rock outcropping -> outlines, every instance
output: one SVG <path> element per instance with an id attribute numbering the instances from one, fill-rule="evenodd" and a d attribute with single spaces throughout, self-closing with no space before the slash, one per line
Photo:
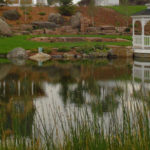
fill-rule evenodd
<path id="1" fill-rule="evenodd" d="M 12 32 L 9 26 L 6 22 L 1 19 L 0 20 L 0 35 L 5 36 L 11 36 L 12 34 Z"/>
<path id="2" fill-rule="evenodd" d="M 74 28 L 80 28 L 81 24 L 81 22 L 82 14 L 78 12 L 79 13 L 77 13 L 71 17 L 70 23 L 71 21 L 71 26 Z"/>
<path id="3" fill-rule="evenodd" d="M 48 20 L 49 22 L 53 22 L 53 23 L 62 25 L 64 22 L 64 20 L 61 14 L 57 13 L 53 13 L 49 15 Z"/>

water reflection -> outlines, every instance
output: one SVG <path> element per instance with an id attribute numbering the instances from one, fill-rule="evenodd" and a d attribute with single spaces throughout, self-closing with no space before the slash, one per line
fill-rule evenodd
<path id="1" fill-rule="evenodd" d="M 4 134 L 11 137 L 14 133 L 23 137 L 29 137 L 33 135 L 38 136 L 39 132 L 43 132 L 43 124 L 41 124 L 41 119 L 48 132 L 49 130 L 57 127 L 61 127 L 60 118 L 56 115 L 59 111 L 62 116 L 64 124 L 67 117 L 68 117 L 68 113 L 78 113 L 85 109 L 91 114 L 96 114 L 99 118 L 104 117 L 104 121 L 107 127 L 111 118 L 111 113 L 116 113 L 121 123 L 122 115 L 123 117 L 121 104 L 122 102 L 122 98 L 126 99 L 125 104 L 128 110 L 134 109 L 134 105 L 138 103 L 142 107 L 141 103 L 139 101 L 139 96 L 137 96 L 140 90 L 147 93 L 147 99 L 149 95 L 148 76 L 149 76 L 148 69 L 150 65 L 144 66 L 146 73 L 144 73 L 145 80 L 143 77 L 143 61 L 140 66 L 140 62 L 129 60 L 115 60 L 111 61 L 105 60 L 77 62 L 56 61 L 41 66 L 36 66 L 33 64 L 28 64 L 24 66 L 17 66 L 9 64 L 1 64 L 0 67 L 1 72 L 0 79 L 0 137 L 2 138 Z M 37 129 L 33 131 L 33 125 L 36 125 Z M 15 125 L 17 121 L 19 124 Z"/>

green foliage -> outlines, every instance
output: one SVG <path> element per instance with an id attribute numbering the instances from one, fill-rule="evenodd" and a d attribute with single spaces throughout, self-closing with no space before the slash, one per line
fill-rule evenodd
<path id="1" fill-rule="evenodd" d="M 109 48 L 104 45 L 97 44 L 95 45 L 88 45 L 82 46 L 77 49 L 77 53 L 78 52 L 82 54 L 89 54 L 93 52 L 100 52 L 104 51 L 102 52 L 109 50 Z"/>
<path id="2" fill-rule="evenodd" d="M 37 14 L 43 16 L 47 14 L 44 12 L 40 12 Z"/>
<path id="3" fill-rule="evenodd" d="M 68 47 L 61 47 L 60 49 L 59 47 L 57 51 L 60 52 L 69 52 L 70 50 L 70 48 Z"/>
<path id="4" fill-rule="evenodd" d="M 130 28 L 126 28 L 125 31 L 126 32 L 130 32 Z"/>
<path id="5" fill-rule="evenodd" d="M 66 5 L 64 6 L 68 5 L 72 5 L 72 0 L 60 0 L 60 4 L 62 5 Z"/>
<path id="6" fill-rule="evenodd" d="M 47 0 L 48 4 L 50 5 L 57 0 Z"/>
<path id="7" fill-rule="evenodd" d="M 0 0 L 0 3 L 4 3 L 4 0 Z"/>
<path id="8" fill-rule="evenodd" d="M 95 48 L 96 49 L 106 51 L 110 49 L 105 45 L 98 45 L 98 44 L 94 46 Z"/>
<path id="9" fill-rule="evenodd" d="M 74 4 L 73 6 L 72 0 L 60 0 L 60 7 L 58 9 L 60 14 L 61 14 L 65 16 L 70 16 L 72 15 L 76 12 L 76 8 Z"/>
<path id="10" fill-rule="evenodd" d="M 76 6 L 72 5 L 69 5 L 65 6 L 63 5 L 59 7 L 59 13 L 65 16 L 73 16 L 71 15 L 75 14 L 76 10 Z"/>
<path id="11" fill-rule="evenodd" d="M 44 47 L 43 50 L 44 53 L 46 53 L 50 54 L 52 51 L 52 49 L 47 47 Z"/>

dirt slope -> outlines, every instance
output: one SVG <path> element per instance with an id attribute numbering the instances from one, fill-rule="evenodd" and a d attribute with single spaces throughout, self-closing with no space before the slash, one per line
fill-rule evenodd
<path id="1" fill-rule="evenodd" d="M 53 13 L 58 11 L 57 8 L 51 7 L 44 7 L 40 6 L 38 7 L 33 7 L 27 8 L 27 12 L 28 12 L 26 16 L 26 20 L 25 21 L 24 8 L 20 7 L 1 7 L 0 10 L 0 16 L 2 16 L 3 11 L 9 10 L 12 9 L 16 9 L 20 12 L 21 16 L 21 18 L 19 20 L 15 21 L 11 21 L 7 20 L 8 24 L 17 26 L 21 24 L 30 23 L 34 21 L 40 20 L 43 21 L 47 21 L 49 13 Z M 126 25 L 128 19 L 130 21 L 131 19 L 124 16 L 109 8 L 99 7 L 98 7 L 96 11 L 95 19 L 95 24 L 96 26 L 105 25 L 123 26 L 127 26 Z M 83 15 L 91 19 L 91 17 L 89 15 L 89 11 L 87 7 L 80 7 L 79 6 L 78 11 L 82 12 Z M 42 12 L 46 13 L 42 16 L 38 14 Z"/>

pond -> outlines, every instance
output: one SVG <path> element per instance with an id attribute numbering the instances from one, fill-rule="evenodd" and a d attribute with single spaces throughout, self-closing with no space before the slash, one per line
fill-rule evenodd
<path id="1" fill-rule="evenodd" d="M 149 124 L 142 121 L 148 119 L 150 106 L 150 88 L 149 84 L 150 78 L 150 63 L 146 61 L 127 59 L 117 59 L 113 60 L 101 59 L 97 60 L 80 60 L 76 61 L 62 60 L 53 60 L 43 64 L 39 63 L 35 63 L 28 61 L 24 64 L 20 63 L 16 66 L 16 61 L 10 62 L 7 60 L 0 60 L 0 142 L 0 148 L 5 148 L 13 145 L 16 148 L 22 141 L 22 147 L 30 147 L 38 145 L 41 149 L 84 149 L 85 143 L 90 147 L 91 145 L 83 142 L 94 140 L 92 138 L 88 138 L 91 134 L 97 138 L 102 136 L 105 140 L 109 139 L 109 142 L 104 141 L 104 149 L 115 143 L 110 143 L 110 139 L 117 137 L 123 138 L 125 143 L 125 135 L 129 134 L 130 138 L 137 132 L 143 124 Z M 95 143 L 92 150 L 100 147 L 94 147 L 98 144 Z M 141 126 L 139 122 L 139 115 L 141 118 Z M 122 143 L 115 142 L 120 146 Z M 80 135 L 86 128 L 86 131 Z M 75 142 L 78 146 L 75 148 Z M 99 146 L 102 142 L 98 142 Z M 146 132 L 150 129 L 148 128 Z M 136 137 L 138 138 L 142 135 Z"/>

